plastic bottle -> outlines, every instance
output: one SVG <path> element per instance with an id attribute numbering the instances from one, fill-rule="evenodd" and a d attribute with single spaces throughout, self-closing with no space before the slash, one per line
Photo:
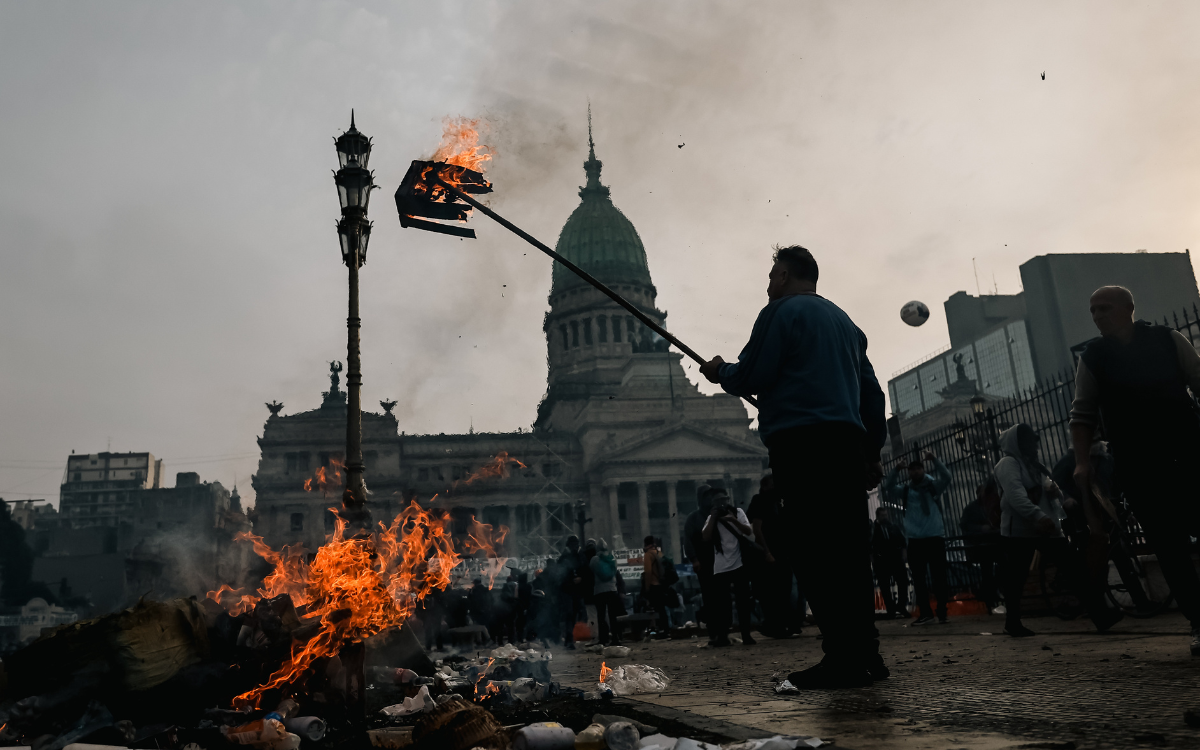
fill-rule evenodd
<path id="1" fill-rule="evenodd" d="M 284 724 L 288 731 L 297 735 L 303 740 L 318 742 L 323 738 L 327 728 L 324 720 L 314 716 L 304 716 L 285 719 Z"/>
<path id="2" fill-rule="evenodd" d="M 513 750 L 570 750 L 575 746 L 576 740 L 575 733 L 569 728 L 553 722 L 543 722 L 529 725 L 519 730 L 513 740 Z"/>

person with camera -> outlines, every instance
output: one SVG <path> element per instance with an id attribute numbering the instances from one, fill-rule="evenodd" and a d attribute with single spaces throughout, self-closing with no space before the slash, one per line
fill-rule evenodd
<path id="1" fill-rule="evenodd" d="M 736 598 L 743 645 L 753 645 L 757 642 L 751 637 L 751 620 L 753 607 L 748 570 L 744 563 L 741 548 L 744 543 L 750 540 L 753 530 L 745 512 L 733 506 L 726 491 L 720 488 L 709 488 L 712 509 L 702 531 L 703 540 L 714 549 L 712 601 L 704 603 L 709 613 L 710 635 L 714 636 L 713 646 L 722 647 L 731 645 L 728 635 L 732 625 L 733 603 L 731 599 L 731 590 Z"/>
<path id="2" fill-rule="evenodd" d="M 1035 552 L 1042 552 L 1043 561 L 1057 564 L 1058 571 L 1078 594 L 1098 631 L 1103 633 L 1124 617 L 1119 611 L 1108 608 L 1095 581 L 1084 573 L 1082 561 L 1068 544 L 1062 530 L 1062 520 L 1067 517 L 1061 503 L 1062 492 L 1050 477 L 1050 472 L 1038 459 L 1040 438 L 1030 425 L 1020 423 L 1001 433 L 999 443 L 1005 455 L 996 465 L 994 471 L 1001 495 L 1001 533 L 1004 552 L 1003 576 L 1006 613 L 1005 632 L 1014 637 L 1028 637 L 1036 634 L 1021 622 L 1024 588 Z"/>

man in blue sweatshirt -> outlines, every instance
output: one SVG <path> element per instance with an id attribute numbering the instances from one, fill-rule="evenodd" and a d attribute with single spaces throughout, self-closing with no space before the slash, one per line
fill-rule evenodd
<path id="1" fill-rule="evenodd" d="M 930 624 L 933 620 L 927 576 L 932 582 L 934 595 L 937 600 L 937 616 L 940 623 L 947 623 L 948 586 L 944 520 L 941 505 L 941 496 L 951 482 L 952 476 L 948 468 L 930 451 L 923 451 L 923 460 L 912 460 L 907 467 L 907 482 L 902 474 L 902 466 L 898 465 L 885 483 L 884 489 L 894 503 L 904 508 L 904 530 L 908 542 L 907 557 L 913 580 L 914 594 L 920 615 L 910 624 L 918 626 Z M 932 474 L 927 474 L 925 461 L 932 465 Z"/>
<path id="2" fill-rule="evenodd" d="M 838 306 L 815 293 L 819 267 L 808 249 L 794 246 L 776 249 L 767 291 L 770 302 L 759 314 L 748 342 L 735 365 L 716 357 L 700 369 L 704 376 L 735 396 L 757 396 L 759 429 L 768 451 L 775 484 L 782 497 L 784 521 L 793 544 L 789 552 L 822 633 L 825 656 L 820 663 L 787 678 L 800 689 L 862 687 L 889 675 L 878 652 L 878 634 L 874 622 L 874 589 L 871 568 L 867 490 L 876 486 L 883 475 L 878 456 L 886 436 L 884 397 L 866 353 L 867 338 Z"/>

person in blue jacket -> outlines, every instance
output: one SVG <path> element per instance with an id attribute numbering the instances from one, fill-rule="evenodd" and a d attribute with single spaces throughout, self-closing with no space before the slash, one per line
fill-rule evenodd
<path id="1" fill-rule="evenodd" d="M 899 464 L 888 477 L 885 488 L 891 499 L 905 509 L 904 524 L 905 535 L 908 541 L 907 555 L 913 581 L 914 593 L 919 609 L 918 617 L 910 624 L 916 626 L 926 625 L 934 622 L 928 579 L 932 580 L 933 593 L 937 600 L 937 621 L 943 624 L 947 622 L 948 587 L 945 530 L 941 497 L 952 481 L 951 471 L 929 450 L 923 452 L 922 459 L 915 459 L 908 464 L 906 473 Z M 930 465 L 933 473 L 927 473 L 926 462 Z"/>
<path id="2" fill-rule="evenodd" d="M 887 435 L 883 394 L 866 353 L 867 337 L 835 303 L 817 294 L 818 265 L 810 252 L 801 246 L 777 248 L 767 287 L 768 304 L 760 313 L 737 363 L 726 363 L 718 356 L 701 367 L 701 373 L 733 396 L 757 396 L 759 431 L 769 453 L 770 468 L 783 501 L 783 520 L 793 545 L 787 549 L 822 633 L 825 656 L 816 666 L 789 674 L 788 680 L 799 689 L 861 687 L 890 674 L 878 652 L 878 634 L 874 620 L 874 584 L 871 571 L 867 492 L 881 480 L 880 451 Z"/>

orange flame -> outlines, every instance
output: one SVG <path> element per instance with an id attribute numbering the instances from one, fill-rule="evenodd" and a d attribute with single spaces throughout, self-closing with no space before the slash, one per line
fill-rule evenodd
<path id="1" fill-rule="evenodd" d="M 242 593 L 243 589 L 235 589 L 223 583 L 218 589 L 207 593 L 206 597 L 221 605 L 231 615 L 236 617 L 253 608 L 259 597 Z"/>
<path id="2" fill-rule="evenodd" d="M 499 692 L 495 688 L 495 686 L 490 684 L 484 688 L 485 693 L 481 695 L 480 690 L 481 684 L 486 677 L 488 672 L 494 663 L 495 658 L 489 658 L 487 666 L 481 670 L 474 687 L 474 696 L 476 700 L 480 700 L 489 694 L 495 692 Z"/>
<path id="3" fill-rule="evenodd" d="M 486 170 L 486 164 L 493 156 L 491 148 L 486 145 L 478 145 L 480 120 L 462 117 L 456 118 L 447 117 L 443 122 L 444 129 L 441 144 L 430 160 L 463 167 L 479 172 Z"/>
<path id="4" fill-rule="evenodd" d="M 509 455 L 506 451 L 501 451 L 486 464 L 479 469 L 464 478 L 454 481 L 452 488 L 456 488 L 460 485 L 469 485 L 479 480 L 487 478 L 509 478 L 511 468 L 527 468 L 525 464 Z"/>
<path id="5" fill-rule="evenodd" d="M 338 458 L 330 458 L 329 462 L 331 471 L 327 472 L 326 466 L 319 467 L 312 478 L 306 479 L 303 485 L 304 491 L 321 491 L 325 497 L 329 497 L 331 488 L 335 493 L 340 494 L 343 481 L 342 470 L 345 466 Z"/>
<path id="6" fill-rule="evenodd" d="M 602 664 L 599 681 L 601 683 L 605 683 L 607 678 L 614 670 L 606 667 L 606 662 L 602 662 Z"/>
<path id="7" fill-rule="evenodd" d="M 487 560 L 483 572 L 488 578 L 488 588 L 492 589 L 496 578 L 504 568 L 509 558 L 500 554 L 504 540 L 509 532 L 509 527 L 500 525 L 494 533 L 491 525 L 479 522 L 472 516 L 471 524 L 467 533 L 467 537 L 462 543 L 463 554 L 477 556 L 481 554 Z"/>
<path id="8" fill-rule="evenodd" d="M 460 562 L 449 533 L 447 516 L 422 509 L 415 501 L 386 527 L 381 523 L 371 536 L 346 538 L 346 523 L 338 517 L 334 531 L 310 564 L 302 547 L 285 547 L 277 553 L 254 534 L 241 534 L 236 538 L 253 542 L 256 552 L 275 567 L 258 593 L 264 597 L 288 593 L 296 605 L 307 605 L 306 617 L 319 619 L 320 629 L 307 643 L 294 643 L 288 659 L 262 685 L 233 699 L 236 707 L 257 706 L 266 691 L 298 683 L 320 658 L 335 655 L 343 646 L 402 625 L 412 614 L 418 602 L 434 589 L 449 586 L 451 570 Z M 222 590 L 209 594 L 219 602 Z"/>

